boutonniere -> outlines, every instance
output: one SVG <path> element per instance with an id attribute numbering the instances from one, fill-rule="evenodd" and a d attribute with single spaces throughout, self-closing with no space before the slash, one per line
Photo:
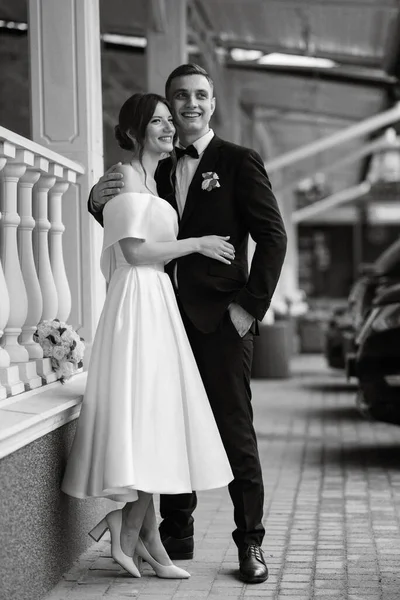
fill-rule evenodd
<path id="1" fill-rule="evenodd" d="M 202 190 L 208 191 L 212 191 L 215 187 L 216 188 L 220 187 L 219 178 L 219 176 L 214 172 L 205 172 L 207 173 L 202 173 L 203 180 L 202 185 Z"/>

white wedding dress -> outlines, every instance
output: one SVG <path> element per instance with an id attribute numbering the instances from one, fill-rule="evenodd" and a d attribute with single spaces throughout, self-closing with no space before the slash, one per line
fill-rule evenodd
<path id="1" fill-rule="evenodd" d="M 106 497 L 121 501 L 137 500 L 137 490 L 153 493 L 176 494 L 225 486 L 234 479 L 180 315 L 172 285 L 163 264 L 132 266 L 126 262 L 118 242 L 128 237 L 151 241 L 174 241 L 178 228 L 176 212 L 166 201 L 149 193 L 122 193 L 107 203 L 104 209 L 104 236 L 101 269 L 109 285 L 106 299 L 94 341 L 82 409 L 62 486 L 64 492 L 75 497 Z"/>

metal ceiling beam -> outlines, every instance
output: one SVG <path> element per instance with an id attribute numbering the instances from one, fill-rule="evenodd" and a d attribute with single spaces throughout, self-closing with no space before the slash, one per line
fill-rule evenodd
<path id="1" fill-rule="evenodd" d="M 358 85 L 383 88 L 389 89 L 398 85 L 398 80 L 394 77 L 389 76 L 385 73 L 371 69 L 360 70 L 341 67 L 324 68 L 310 67 L 303 67 L 284 65 L 271 65 L 259 64 L 252 61 L 247 61 L 239 62 L 228 59 L 226 63 L 227 68 L 234 69 L 260 72 L 264 72 L 270 74 L 276 73 L 282 75 L 289 75 L 293 77 L 308 78 L 323 81 L 332 81 L 350 84 L 354 86 Z"/>
<path id="2" fill-rule="evenodd" d="M 254 116 L 258 119 L 266 119 L 283 122 L 312 124 L 321 125 L 330 125 L 335 126 L 340 125 L 344 126 L 356 122 L 354 118 L 337 115 L 333 115 L 328 113 L 307 111 L 287 109 L 280 107 L 264 107 L 257 104 L 254 109 Z"/>
<path id="3" fill-rule="evenodd" d="M 399 5 L 397 0 L 329 0 L 329 2 L 326 0 L 307 0 L 307 6 L 317 6 L 321 8 L 326 8 L 326 5 L 337 6 L 347 8 L 349 7 L 362 9 L 363 5 L 369 8 L 374 8 L 378 10 L 386 8 L 395 8 Z M 286 7 L 292 7 L 295 9 L 304 8 L 304 0 L 268 0 L 270 5 L 275 5 L 279 8 L 284 5 Z M 254 5 L 262 3 L 262 0 L 245 0 Z M 221 4 L 227 3 L 232 7 L 232 0 L 217 0 Z M 214 0 L 202 0 L 202 2 L 211 4 Z M 239 0 L 240 2 L 244 0 Z"/>
<path id="4" fill-rule="evenodd" d="M 269 172 L 286 167 L 321 152 L 344 143 L 371 133 L 394 123 L 400 120 L 400 101 L 392 108 L 372 116 L 333 134 L 301 147 L 284 154 L 266 163 L 266 168 Z"/>
<path id="5" fill-rule="evenodd" d="M 364 180 L 362 183 L 348 188 L 344 190 L 331 195 L 328 197 L 293 212 L 292 217 L 293 223 L 299 223 L 317 215 L 337 207 L 340 205 L 347 203 L 367 195 L 371 188 L 371 184 Z"/>
<path id="6" fill-rule="evenodd" d="M 265 54 L 269 54 L 274 52 L 292 55 L 304 55 L 304 48 L 296 47 L 292 48 L 279 44 L 271 44 L 267 43 L 262 40 L 252 39 L 254 40 L 236 38 L 236 37 L 220 39 L 218 33 L 215 41 L 229 51 L 234 48 L 241 48 L 251 50 L 259 50 Z M 368 67 L 371 68 L 378 68 L 381 66 L 382 58 L 371 55 L 352 56 L 351 54 L 328 52 L 318 47 L 317 54 L 318 58 L 330 59 L 343 65 Z"/>
<path id="7" fill-rule="evenodd" d="M 379 138 L 365 144 L 353 151 L 346 154 L 339 159 L 335 161 L 327 163 L 318 167 L 318 173 L 323 173 L 325 174 L 347 166 L 352 163 L 362 158 L 375 152 L 381 151 L 385 149 L 393 149 L 393 145 L 388 145 L 380 138 Z M 300 180 L 297 178 L 289 182 L 288 182 L 277 190 L 277 192 L 282 193 L 294 188 Z M 313 177 L 316 173 L 304 173 L 303 178 Z M 400 145 L 398 147 L 400 151 Z"/>
<path id="8" fill-rule="evenodd" d="M 318 6 L 324 8 L 328 5 L 346 8 L 357 8 L 362 10 L 363 5 L 369 8 L 372 8 L 378 11 L 385 8 L 398 8 L 398 0 L 329 0 L 328 2 L 325 0 L 307 0 L 307 6 Z M 271 4 L 275 4 L 279 6 L 285 5 L 286 8 L 290 6 L 294 8 L 299 8 L 302 3 L 302 0 L 269 0 Z"/>

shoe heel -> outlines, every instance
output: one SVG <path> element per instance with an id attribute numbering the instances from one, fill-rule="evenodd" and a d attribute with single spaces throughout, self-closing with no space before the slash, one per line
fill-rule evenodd
<path id="1" fill-rule="evenodd" d="M 104 519 L 97 524 L 88 534 L 94 541 L 98 542 L 102 538 L 104 534 L 108 529 L 109 528 L 105 517 Z"/>

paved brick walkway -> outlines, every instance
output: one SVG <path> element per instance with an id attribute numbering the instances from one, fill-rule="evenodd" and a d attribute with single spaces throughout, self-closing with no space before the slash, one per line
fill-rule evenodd
<path id="1" fill-rule="evenodd" d="M 266 488 L 265 507 L 265 524 L 267 532 L 264 548 L 270 574 L 269 581 L 258 585 L 244 585 L 234 576 L 237 566 L 235 546 L 231 540 L 232 510 L 226 490 L 200 494 L 196 517 L 196 552 L 194 561 L 178 563 L 192 573 L 191 579 L 184 581 L 159 580 L 145 564 L 142 579 L 131 579 L 111 559 L 107 540 L 91 547 L 46 598 L 46 600 L 105 600 L 135 598 L 142 600 L 199 599 L 255 600 L 260 598 L 279 600 L 400 600 L 400 427 L 363 421 L 354 408 L 354 389 L 347 386 L 342 375 L 328 372 L 321 358 L 301 357 L 295 361 L 293 377 L 288 381 L 253 381 L 254 408 Z"/>

